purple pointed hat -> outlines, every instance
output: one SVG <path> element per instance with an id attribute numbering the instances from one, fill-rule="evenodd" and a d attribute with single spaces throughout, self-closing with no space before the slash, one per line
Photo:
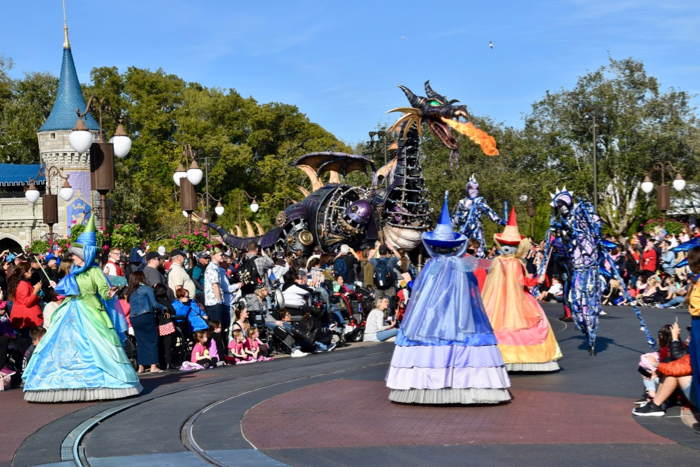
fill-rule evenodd
<path id="1" fill-rule="evenodd" d="M 467 240 L 466 236 L 453 230 L 449 213 L 448 200 L 448 191 L 446 191 L 444 202 L 438 224 L 435 229 L 435 230 L 423 233 L 422 237 L 425 242 L 431 246 L 442 248 L 453 248 L 461 246 Z"/>

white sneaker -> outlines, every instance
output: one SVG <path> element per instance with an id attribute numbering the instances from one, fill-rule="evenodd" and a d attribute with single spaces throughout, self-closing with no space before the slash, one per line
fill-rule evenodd
<path id="1" fill-rule="evenodd" d="M 296 348 L 292 351 L 291 356 L 292 357 L 304 357 L 308 355 L 307 353 L 301 351 L 300 349 Z"/>
<path id="2" fill-rule="evenodd" d="M 604 316 L 608 314 L 606 312 L 601 310 L 599 314 Z"/>

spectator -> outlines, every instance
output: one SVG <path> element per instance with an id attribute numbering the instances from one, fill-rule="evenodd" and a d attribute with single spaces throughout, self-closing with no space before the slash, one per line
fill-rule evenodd
<path id="1" fill-rule="evenodd" d="M 547 291 L 543 292 L 539 295 L 538 300 L 545 302 L 550 301 L 555 301 L 559 303 L 563 303 L 563 286 L 558 276 L 553 276 L 551 286 Z"/>
<path id="2" fill-rule="evenodd" d="M 642 274 L 646 276 L 647 278 L 655 274 L 657 267 L 657 253 L 652 242 L 647 242 L 642 255 L 641 261 L 641 265 L 640 269 Z"/>
<path id="3" fill-rule="evenodd" d="M 44 307 L 43 312 L 43 327 L 47 330 L 49 329 L 52 315 L 58 308 L 62 303 L 65 298 L 64 296 L 57 295 L 57 293 L 52 289 L 49 293 L 48 297 L 49 301 Z"/>
<path id="4" fill-rule="evenodd" d="M 121 249 L 118 247 L 112 247 L 109 251 L 108 259 L 103 270 L 105 274 L 109 275 L 116 276 L 124 277 L 126 275 L 119 264 L 121 256 Z"/>
<path id="5" fill-rule="evenodd" d="M 257 272 L 257 277 L 253 277 L 248 281 L 241 279 L 242 287 L 242 292 L 245 297 L 254 293 L 256 288 L 261 284 L 267 285 L 268 271 L 272 269 L 275 265 L 273 261 L 264 251 L 260 250 L 258 244 L 254 242 L 250 242 L 247 246 L 247 253 L 242 263 L 241 268 L 250 272 L 251 275 L 255 276 L 252 266 L 254 265 Z"/>
<path id="6" fill-rule="evenodd" d="M 213 248 L 211 255 L 211 261 L 207 267 L 204 274 L 204 303 L 207 316 L 212 320 L 222 322 L 225 309 L 223 292 L 221 288 L 221 275 L 219 265 L 222 259 L 222 251 L 218 248 Z"/>
<path id="7" fill-rule="evenodd" d="M 680 328 L 677 322 L 671 326 L 672 340 L 670 347 L 670 356 L 671 362 L 665 363 L 659 363 L 656 371 L 651 371 L 651 378 L 660 378 L 660 384 L 653 399 L 644 405 L 632 411 L 635 416 L 651 416 L 658 417 L 666 415 L 662 406 L 679 388 L 683 395 L 693 406 L 698 407 L 697 398 L 693 386 L 697 389 L 691 356 L 680 341 Z M 691 335 L 691 346 L 693 337 Z"/>
<path id="8" fill-rule="evenodd" d="M 194 267 L 192 271 L 192 276 L 191 276 L 197 290 L 196 294 L 190 296 L 194 299 L 196 295 L 202 295 L 204 292 L 204 281 L 203 283 L 204 272 L 209 264 L 211 258 L 209 252 L 200 252 L 197 256 L 197 263 Z"/>
<path id="9" fill-rule="evenodd" d="M 30 282 L 32 277 L 32 269 L 29 263 L 24 262 L 17 265 L 8 285 L 8 295 L 13 302 L 11 313 L 11 321 L 14 328 L 21 331 L 22 337 L 29 338 L 29 329 L 42 325 L 43 317 L 39 303 L 39 299 L 38 294 L 42 287 L 41 281 L 36 282 L 33 286 Z"/>
<path id="10" fill-rule="evenodd" d="M 172 316 L 176 316 L 176 312 L 168 296 L 168 288 L 162 284 L 157 284 L 154 288 L 154 294 L 157 302 L 166 308 L 162 312 L 157 314 L 159 327 L 159 359 L 165 370 L 172 370 L 177 369 L 173 364 L 173 350 L 175 334 L 175 330 L 172 321 Z"/>
<path id="11" fill-rule="evenodd" d="M 376 288 L 382 292 L 385 296 L 392 296 L 396 295 L 396 290 L 395 286 L 396 278 L 393 271 L 399 260 L 398 256 L 389 257 L 390 249 L 385 245 L 380 245 L 378 250 L 380 257 L 378 258 L 370 258 L 370 262 L 374 269 L 374 280 Z"/>
<path id="12" fill-rule="evenodd" d="M 681 288 L 676 290 L 675 295 L 668 302 L 661 304 L 657 305 L 657 307 L 662 308 L 676 308 L 679 306 L 683 305 L 687 296 L 688 291 L 690 287 L 690 282 L 686 282 L 686 284 Z"/>
<path id="13" fill-rule="evenodd" d="M 340 248 L 340 250 L 334 261 L 334 275 L 342 275 L 345 282 L 350 285 L 353 286 L 356 281 L 356 274 L 359 263 L 355 255 L 355 251 L 344 243 Z"/>
<path id="14" fill-rule="evenodd" d="M 185 288 L 188 292 L 190 297 L 194 297 L 196 293 L 196 285 L 184 269 L 185 259 L 184 253 L 181 250 L 175 249 L 171 253 L 171 265 L 168 274 L 168 286 L 174 295 L 176 295 L 178 288 Z"/>
<path id="15" fill-rule="evenodd" d="M 140 271 L 134 271 L 130 276 L 127 294 L 127 299 L 131 307 L 130 318 L 137 342 L 137 351 L 138 373 L 145 373 L 145 366 L 150 366 L 151 373 L 159 373 L 164 372 L 157 367 L 159 359 L 158 350 L 158 327 L 156 323 L 156 310 L 162 310 L 166 308 L 157 302 L 153 290 L 147 282 L 144 273 Z"/>
<path id="16" fill-rule="evenodd" d="M 43 337 L 47 332 L 45 328 L 41 326 L 31 328 L 30 333 L 30 337 L 32 344 L 26 351 L 24 354 L 22 369 L 26 369 L 27 366 L 33 355 L 34 351 Z"/>
<path id="17" fill-rule="evenodd" d="M 139 247 L 134 247 L 131 251 L 129 257 L 129 263 L 126 269 L 125 274 L 127 281 L 129 280 L 131 273 L 137 271 L 141 271 L 145 265 L 143 262 L 143 258 L 146 253 Z"/>
<path id="18" fill-rule="evenodd" d="M 269 361 L 273 359 L 268 356 L 269 349 L 267 345 L 263 343 L 260 339 L 260 335 L 258 327 L 251 327 L 249 331 L 249 335 L 247 339 L 247 348 L 246 352 L 253 360 L 258 361 Z"/>
<path id="19" fill-rule="evenodd" d="M 176 293 L 176 301 L 172 302 L 176 318 L 182 319 L 186 319 L 189 324 L 189 328 L 192 333 L 209 327 L 206 321 L 205 321 L 207 317 L 194 300 L 191 301 L 189 293 L 186 288 L 180 288 Z"/>
<path id="20" fill-rule="evenodd" d="M 602 305 L 617 305 L 619 300 L 621 296 L 622 291 L 620 282 L 616 279 L 610 279 L 608 286 L 608 293 L 603 295 Z"/>
<path id="21" fill-rule="evenodd" d="M 229 345 L 229 350 L 235 364 L 250 363 L 254 361 L 251 356 L 247 353 L 248 347 L 248 340 L 240 329 L 233 329 L 232 334 L 232 339 Z"/>
<path id="22" fill-rule="evenodd" d="M 666 275 L 671 277 L 675 276 L 675 272 L 676 256 L 672 250 L 671 243 L 667 240 L 662 243 L 661 268 Z"/>
<path id="23" fill-rule="evenodd" d="M 143 272 L 146 278 L 148 284 L 153 287 L 157 284 L 162 284 L 167 286 L 167 281 L 163 275 L 159 270 L 160 265 L 162 257 L 156 252 L 150 252 L 145 255 L 146 265 L 143 269 Z"/>
<path id="24" fill-rule="evenodd" d="M 19 354 L 22 356 L 30 345 L 30 340 L 19 337 L 13 328 L 7 313 L 7 302 L 2 299 L 2 295 L 0 292 L 0 373 L 6 376 L 10 376 L 21 370 L 21 368 L 10 368 L 8 364 L 11 350 Z"/>
<path id="25" fill-rule="evenodd" d="M 377 300 L 375 308 L 368 314 L 363 340 L 366 342 L 383 342 L 395 337 L 398 332 L 395 320 L 391 320 L 390 324 L 386 324 L 387 312 L 389 304 L 389 298 L 381 294 Z"/>
<path id="26" fill-rule="evenodd" d="M 249 318 L 249 314 L 247 309 L 246 302 L 241 300 L 242 301 L 237 302 L 235 307 L 235 321 L 230 328 L 233 330 L 240 330 L 246 338 L 250 325 L 248 320 Z"/>
<path id="27" fill-rule="evenodd" d="M 323 253 L 322 249 L 320 245 L 316 245 L 313 250 L 313 253 L 309 258 L 305 266 L 306 270 L 310 270 L 311 268 L 310 262 L 314 259 L 318 259 L 320 264 L 320 262 L 322 253 Z"/>
<path id="28" fill-rule="evenodd" d="M 206 369 L 213 366 L 213 362 L 210 356 L 209 341 L 210 334 L 208 329 L 209 328 L 197 331 L 194 334 L 195 343 L 191 357 L 191 363 L 195 363 L 200 365 Z"/>
<path id="29" fill-rule="evenodd" d="M 287 285 L 287 286 L 283 291 L 284 302 L 287 308 L 301 309 L 303 314 L 314 311 L 307 304 L 307 299 L 309 295 L 314 290 L 306 285 L 306 276 L 302 274 L 297 274 L 295 281 Z"/>
<path id="30" fill-rule="evenodd" d="M 374 280 L 374 269 L 370 261 L 370 256 L 372 251 L 370 248 L 366 248 L 363 252 L 362 256 L 363 258 L 361 264 L 362 271 L 363 275 L 363 283 L 364 287 L 375 287 Z"/>

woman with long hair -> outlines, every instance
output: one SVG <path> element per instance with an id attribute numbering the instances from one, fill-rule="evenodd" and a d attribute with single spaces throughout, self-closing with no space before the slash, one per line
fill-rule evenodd
<path id="1" fill-rule="evenodd" d="M 133 271 L 129 278 L 127 293 L 127 300 L 131 306 L 130 319 L 137 343 L 137 351 L 138 373 L 145 373 L 145 366 L 150 366 L 151 373 L 159 373 L 164 372 L 157 367 L 159 361 L 158 344 L 158 327 L 156 323 L 156 310 L 167 310 L 164 306 L 157 302 L 153 290 L 148 283 L 142 271 Z"/>
<path id="2" fill-rule="evenodd" d="M 139 394 L 142 389 L 137 376 L 124 351 L 122 344 L 126 339 L 127 324 L 124 315 L 113 305 L 116 288 L 111 287 L 103 271 L 95 261 L 97 250 L 94 217 L 90 217 L 87 226 L 70 249 L 74 263 L 68 275 L 63 278 L 54 289 L 58 294 L 66 297 L 53 314 L 50 328 L 37 346 L 23 374 L 25 400 L 33 402 L 56 402 L 116 399 Z"/>
<path id="3" fill-rule="evenodd" d="M 21 331 L 22 337 L 28 338 L 29 329 L 41 325 L 43 321 L 43 317 L 39 302 L 38 294 L 42 288 L 41 280 L 36 284 L 31 284 L 31 279 L 33 271 L 29 262 L 23 262 L 18 265 L 10 279 L 8 287 L 8 294 L 13 303 L 11 311 L 11 320 L 13 328 Z"/>

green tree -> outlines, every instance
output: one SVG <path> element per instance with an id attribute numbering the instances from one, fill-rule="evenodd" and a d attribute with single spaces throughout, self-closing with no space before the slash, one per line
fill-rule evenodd
<path id="1" fill-rule="evenodd" d="M 533 104 L 532 112 L 527 116 L 523 136 L 526 141 L 525 167 L 534 173 L 542 188 L 549 190 L 564 185 L 575 194 L 591 201 L 593 191 L 592 160 L 593 151 L 592 112 L 596 113 L 598 128 L 597 148 L 598 166 L 599 213 L 614 235 L 624 235 L 637 221 L 648 213 L 655 196 L 648 197 L 639 188 L 646 172 L 651 169 L 655 161 L 668 161 L 683 169 L 685 174 L 695 174 L 694 168 L 698 162 L 698 123 L 687 92 L 671 89 L 663 92 L 657 79 L 647 75 L 643 63 L 630 58 L 622 60 L 610 58 L 609 64 L 580 77 L 574 89 L 549 93 L 541 100 Z"/>

